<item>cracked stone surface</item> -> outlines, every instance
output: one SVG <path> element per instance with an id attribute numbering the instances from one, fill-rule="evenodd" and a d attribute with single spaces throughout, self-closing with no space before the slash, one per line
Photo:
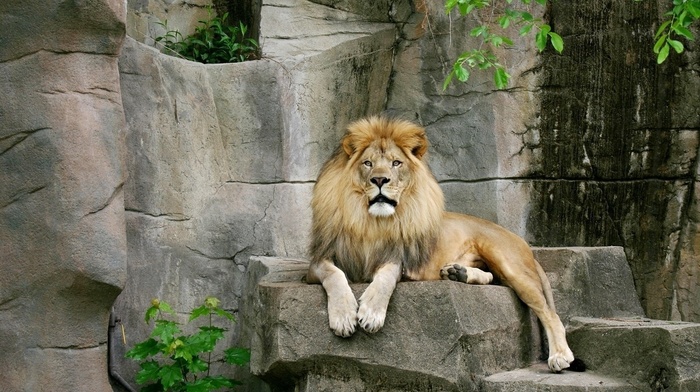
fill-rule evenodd
<path id="1" fill-rule="evenodd" d="M 302 56 L 269 52 L 263 60 L 237 64 L 203 65 L 164 55 L 132 38 L 126 38 L 119 60 L 122 94 L 127 123 L 128 179 L 124 186 L 130 279 L 115 304 L 115 312 L 130 334 L 128 345 L 113 339 L 119 374 L 132 380 L 137 364 L 121 358 L 131 345 L 146 338 L 149 331 L 142 314 L 153 297 L 159 297 L 184 314 L 210 295 L 218 297 L 224 307 L 236 312 L 247 287 L 243 278 L 251 255 L 305 255 L 310 224 L 310 199 L 313 182 L 324 161 L 332 152 L 347 123 L 354 118 L 381 111 L 385 102 L 396 32 L 394 25 L 318 4 L 306 2 L 280 2 L 284 4 L 264 4 L 261 33 L 270 48 L 274 48 L 270 23 L 278 28 L 264 7 L 282 8 L 295 14 L 308 12 L 337 34 L 324 35 L 319 28 L 309 30 L 324 36 L 323 50 L 306 50 Z M 347 22 L 359 35 L 343 33 Z M 235 342 L 239 333 L 235 330 L 227 344 Z"/>
<path id="2" fill-rule="evenodd" d="M 125 11 L 123 1 L 92 1 L 89 7 L 79 7 L 76 3 L 56 1 L 4 1 L 0 7 L 0 90 L 4 91 L 0 105 L 0 272 L 0 389 L 5 391 L 48 390 L 90 391 L 111 389 L 107 378 L 106 331 L 109 309 L 126 281 L 126 241 L 124 211 L 124 122 L 116 57 L 124 37 Z"/>
<path id="3" fill-rule="evenodd" d="M 388 111 L 424 124 L 432 144 L 430 164 L 445 190 L 447 208 L 494 220 L 539 246 L 623 246 L 631 267 L 637 292 L 648 317 L 700 321 L 700 275 L 697 268 L 698 234 L 697 182 L 700 115 L 697 105 L 700 82 L 697 64 L 698 51 L 690 50 L 659 67 L 652 56 L 644 55 L 653 44 L 653 26 L 659 19 L 658 3 L 632 4 L 622 1 L 607 3 L 556 2 L 546 16 L 564 38 L 565 50 L 561 55 L 550 49 L 537 55 L 531 38 L 516 41 L 517 49 L 497 53 L 512 76 L 509 89 L 495 92 L 490 73 L 473 71 L 468 84 L 455 83 L 442 92 L 442 81 L 461 52 L 479 45 L 468 34 L 478 21 L 445 16 L 441 1 L 425 1 L 401 30 L 387 104 Z M 488 15 L 480 15 L 480 21 L 488 24 Z"/>

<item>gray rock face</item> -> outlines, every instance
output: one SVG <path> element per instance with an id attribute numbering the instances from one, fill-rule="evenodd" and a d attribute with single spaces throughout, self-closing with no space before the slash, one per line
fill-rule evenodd
<path id="1" fill-rule="evenodd" d="M 107 369 L 106 328 L 111 305 L 126 282 L 126 239 L 124 215 L 124 122 L 116 57 L 124 35 L 125 9 L 122 1 L 93 1 L 88 8 L 70 2 L 54 1 L 31 2 L 5 1 L 0 6 L 0 90 L 4 92 L 0 105 L 0 265 L 0 389 L 7 391 L 71 390 L 78 391 L 110 390 Z"/>
<path id="2" fill-rule="evenodd" d="M 143 322 L 143 313 L 154 296 L 162 299 L 181 312 L 188 312 L 208 295 L 217 296 L 225 307 L 236 311 L 245 292 L 244 276 L 250 255 L 305 255 L 310 224 L 310 200 L 313 181 L 351 119 L 382 111 L 391 67 L 395 30 L 393 24 L 369 22 L 365 17 L 342 24 L 345 13 L 317 5 L 324 11 L 324 17 L 338 17 L 338 27 L 322 19 L 318 22 L 330 28 L 357 26 L 355 34 L 327 34 L 316 28 L 325 51 L 277 54 L 275 44 L 286 50 L 292 48 L 294 30 L 286 39 L 262 26 L 267 50 L 265 59 L 240 64 L 202 65 L 167 56 L 128 37 L 119 60 L 123 101 L 126 114 L 129 179 L 124 186 L 130 279 L 115 305 L 115 313 L 126 328 L 130 340 L 126 345 L 113 338 L 117 371 L 131 381 L 137 365 L 121 357 L 131 345 L 146 338 L 150 330 Z M 285 8 L 296 6 L 314 8 L 312 3 L 263 6 L 263 16 L 270 14 L 266 7 Z M 236 331 L 226 343 L 238 341 Z"/>
<path id="3" fill-rule="evenodd" d="M 697 51 L 689 50 L 658 67 L 652 52 L 654 28 L 666 6 L 659 2 L 633 3 L 622 1 L 607 3 L 557 2 L 546 15 L 551 25 L 564 37 L 565 49 L 561 55 L 550 49 L 537 55 L 530 36 L 517 40 L 517 49 L 497 53 L 513 77 L 508 91 L 494 91 L 490 72 L 473 72 L 468 85 L 455 84 L 442 92 L 442 81 L 461 52 L 478 46 L 468 34 L 477 21 L 443 15 L 443 1 L 424 1 L 402 30 L 386 109 L 425 124 L 431 142 L 431 166 L 446 189 L 446 204 L 453 209 L 495 220 L 541 247 L 623 245 L 631 267 L 638 295 L 648 317 L 700 321 L 700 283 L 697 265 L 698 219 L 696 193 L 699 114 L 697 105 L 700 82 L 697 71 Z"/>
<path id="4" fill-rule="evenodd" d="M 700 374 L 697 367 L 700 362 L 700 324 L 662 321 L 647 319 L 602 319 L 576 318 L 572 320 L 569 334 L 572 348 L 591 370 L 603 374 L 614 375 L 625 379 L 641 388 L 653 390 L 695 391 L 700 389 Z"/>

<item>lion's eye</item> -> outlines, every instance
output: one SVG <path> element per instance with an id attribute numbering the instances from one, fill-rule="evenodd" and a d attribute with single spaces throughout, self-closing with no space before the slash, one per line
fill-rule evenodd
<path id="1" fill-rule="evenodd" d="M 398 160 L 394 160 L 392 163 L 393 168 L 394 167 L 398 167 L 402 165 L 402 162 Z"/>
<path id="2" fill-rule="evenodd" d="M 364 166 L 368 167 L 372 167 L 372 162 L 368 160 L 365 160 L 363 163 Z"/>

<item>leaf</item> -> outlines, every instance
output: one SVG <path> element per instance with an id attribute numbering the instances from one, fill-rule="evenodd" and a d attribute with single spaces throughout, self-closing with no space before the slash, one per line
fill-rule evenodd
<path id="1" fill-rule="evenodd" d="M 679 41 L 675 40 L 669 38 L 667 41 L 670 46 L 679 54 L 683 52 L 684 48 L 683 44 Z"/>
<path id="2" fill-rule="evenodd" d="M 223 309 L 218 308 L 214 310 L 217 315 L 221 317 L 225 318 L 231 321 L 235 321 L 235 319 L 234 315 L 227 311 Z"/>
<path id="3" fill-rule="evenodd" d="M 507 87 L 509 79 L 510 79 L 510 75 L 506 73 L 504 69 L 501 67 L 496 67 L 496 69 L 494 73 L 494 82 L 497 88 L 500 89 L 504 89 Z"/>
<path id="4" fill-rule="evenodd" d="M 548 34 L 544 30 L 540 30 L 536 35 L 536 46 L 538 50 L 538 51 L 542 52 L 545 48 L 547 43 L 548 38 Z"/>
<path id="5" fill-rule="evenodd" d="M 210 314 L 210 309 L 209 309 L 204 305 L 201 306 L 194 309 L 193 309 L 188 320 L 191 321 L 196 319 L 202 316 L 205 316 Z"/>
<path id="6" fill-rule="evenodd" d="M 224 359 L 226 363 L 242 366 L 250 362 L 250 350 L 243 348 L 236 347 L 232 347 L 224 351 Z"/>
<path id="7" fill-rule="evenodd" d="M 552 32 L 549 32 L 548 34 L 551 40 L 551 43 L 554 48 L 558 53 L 562 53 L 564 44 L 562 39 L 560 35 L 556 33 Z"/>
<path id="8" fill-rule="evenodd" d="M 677 26 L 673 28 L 673 31 L 677 33 L 678 34 L 683 36 L 689 40 L 693 41 L 694 40 L 694 36 L 690 30 L 682 26 Z"/>
<path id="9" fill-rule="evenodd" d="M 666 41 L 667 37 L 668 36 L 664 35 L 657 40 L 654 46 L 653 51 L 658 54 L 662 47 Z"/>
<path id="10" fill-rule="evenodd" d="M 185 387 L 186 392 L 207 392 L 224 388 L 231 388 L 241 384 L 239 381 L 221 376 L 208 376 L 189 383 Z"/>
<path id="11" fill-rule="evenodd" d="M 520 29 L 519 34 L 521 36 L 523 36 L 529 33 L 534 25 L 532 24 L 527 24 Z"/>
<path id="12" fill-rule="evenodd" d="M 194 373 L 198 373 L 206 371 L 209 369 L 209 364 L 205 361 L 203 360 L 198 357 L 193 357 L 192 361 L 187 364 L 187 368 L 189 372 Z"/>
<path id="13" fill-rule="evenodd" d="M 511 22 L 511 17 L 510 17 L 506 15 L 501 16 L 498 21 L 501 28 L 503 29 L 507 29 L 509 26 Z"/>
<path id="14" fill-rule="evenodd" d="M 169 304 L 163 301 L 160 301 L 160 303 L 158 307 L 159 309 L 160 310 L 170 314 L 175 315 L 175 312 L 174 312 Z"/>
<path id="15" fill-rule="evenodd" d="M 145 321 L 148 325 L 150 322 L 150 320 L 157 316 L 158 312 L 158 307 L 156 306 L 152 306 L 148 308 L 145 314 Z"/>
<path id="16" fill-rule="evenodd" d="M 151 337 L 155 338 L 159 338 L 162 343 L 168 345 L 174 340 L 174 336 L 182 331 L 179 328 L 177 323 L 172 321 L 166 320 L 157 320 L 156 325 L 151 333 Z"/>
<path id="17" fill-rule="evenodd" d="M 454 75 L 454 71 L 451 71 L 447 76 L 444 82 L 443 83 L 443 91 L 445 91 L 449 85 Z"/>
<path id="18" fill-rule="evenodd" d="M 452 9 L 457 5 L 458 1 L 459 0 L 447 0 L 445 4 L 445 11 L 448 15 Z"/>
<path id="19" fill-rule="evenodd" d="M 665 61 L 669 54 L 670 46 L 667 42 L 660 50 L 658 54 L 657 60 L 657 64 L 661 64 Z"/>
<path id="20" fill-rule="evenodd" d="M 177 382 L 183 382 L 184 377 L 181 369 L 178 365 L 174 364 L 173 365 L 163 366 L 158 372 L 158 376 L 160 377 L 161 383 L 166 390 L 173 387 Z"/>
<path id="21" fill-rule="evenodd" d="M 141 362 L 140 369 L 136 375 L 136 382 L 139 384 L 143 384 L 152 381 L 157 381 L 161 378 L 159 378 L 160 365 L 155 361 Z"/>
<path id="22" fill-rule="evenodd" d="M 127 357 L 139 361 L 143 360 L 151 356 L 156 356 L 164 346 L 154 339 L 150 338 L 147 340 L 137 344 L 130 350 L 124 355 Z"/>
<path id="23" fill-rule="evenodd" d="M 484 35 L 488 32 L 488 28 L 485 26 L 477 26 L 471 30 L 469 34 L 473 37 L 477 37 L 479 36 Z"/>

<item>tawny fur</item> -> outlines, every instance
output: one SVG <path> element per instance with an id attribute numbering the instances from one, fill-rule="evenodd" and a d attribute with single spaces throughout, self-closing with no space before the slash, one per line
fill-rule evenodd
<path id="1" fill-rule="evenodd" d="M 564 327 L 556 313 L 549 282 L 525 241 L 497 224 L 467 215 L 445 212 L 442 191 L 425 162 L 428 144 L 424 129 L 410 122 L 374 117 L 351 123 L 334 155 L 323 167 L 313 191 L 312 206 L 313 218 L 310 268 L 306 278 L 310 283 L 322 283 L 328 297 L 329 326 L 337 336 L 350 337 L 358 325 L 368 332 L 376 332 L 383 326 L 388 302 L 399 279 L 416 280 L 452 279 L 471 284 L 490 284 L 494 274 L 503 283 L 513 288 L 518 295 L 536 314 L 544 326 L 550 349 L 548 362 L 551 370 L 556 372 L 568 367 L 574 358 L 566 340 Z M 347 281 L 371 283 L 357 301 Z"/>

